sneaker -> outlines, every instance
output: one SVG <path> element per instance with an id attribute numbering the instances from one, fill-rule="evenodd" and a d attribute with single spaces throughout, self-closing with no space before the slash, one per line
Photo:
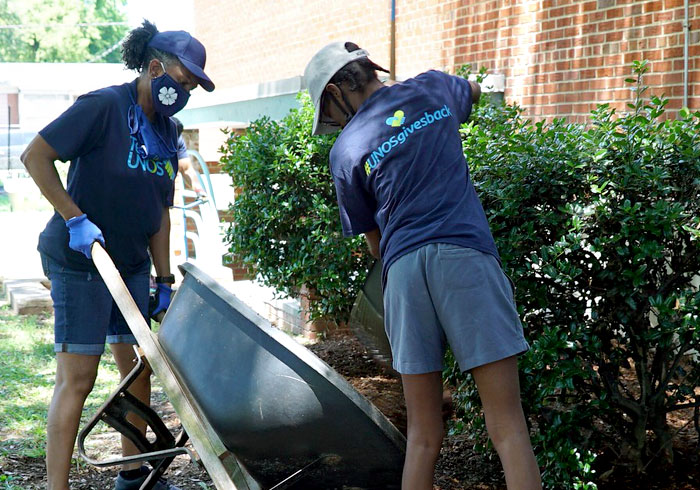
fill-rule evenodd
<path id="1" fill-rule="evenodd" d="M 122 472 L 119 472 L 115 482 L 114 490 L 138 490 L 144 482 L 150 473 L 147 467 L 143 466 L 141 469 L 142 476 L 134 479 L 128 479 L 124 478 Z M 155 490 L 180 490 L 179 488 L 167 482 L 164 478 L 160 478 L 152 488 Z"/>

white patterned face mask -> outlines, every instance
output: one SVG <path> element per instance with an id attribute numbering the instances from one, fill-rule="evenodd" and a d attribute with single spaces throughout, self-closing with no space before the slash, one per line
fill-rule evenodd
<path id="1" fill-rule="evenodd" d="M 163 70 L 163 74 L 151 80 L 151 89 L 154 107 L 155 111 L 164 116 L 169 117 L 183 109 L 187 103 L 190 95 L 180 84 L 167 74 L 162 63 Z"/>

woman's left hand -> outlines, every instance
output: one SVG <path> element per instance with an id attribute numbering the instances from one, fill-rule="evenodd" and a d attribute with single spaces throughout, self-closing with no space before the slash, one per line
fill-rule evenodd
<path id="1" fill-rule="evenodd" d="M 157 285 L 156 298 L 157 302 L 155 308 L 150 315 L 154 320 L 161 321 L 158 317 L 162 318 L 162 315 L 158 315 L 165 312 L 168 308 L 170 304 L 172 292 L 172 288 L 167 284 L 159 283 Z"/>

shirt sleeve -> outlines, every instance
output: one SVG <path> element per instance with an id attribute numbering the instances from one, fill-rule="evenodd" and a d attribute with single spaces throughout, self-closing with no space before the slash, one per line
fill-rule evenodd
<path id="1" fill-rule="evenodd" d="M 444 83 L 447 87 L 447 92 L 453 102 L 452 107 L 461 125 L 468 120 L 471 113 L 472 107 L 472 89 L 470 83 L 462 77 L 455 76 L 435 71 L 434 73 L 442 78 Z"/>
<path id="2" fill-rule="evenodd" d="M 178 160 L 180 159 L 184 159 L 188 157 L 187 151 L 187 147 L 185 143 L 184 139 L 181 135 L 178 137 L 177 146 L 177 156 Z"/>
<path id="3" fill-rule="evenodd" d="M 97 92 L 93 92 L 79 97 L 74 104 L 56 119 L 39 132 L 44 139 L 57 153 L 61 161 L 72 160 L 91 151 L 99 146 L 104 139 L 109 113 L 113 105 L 107 95 Z"/>
<path id="4" fill-rule="evenodd" d="M 337 167 L 333 164 L 334 157 L 331 153 L 331 167 L 335 184 L 341 224 L 343 231 L 343 235 L 347 237 L 361 234 L 376 229 L 377 225 L 374 219 L 374 215 L 376 211 L 376 201 L 365 189 L 363 177 L 358 170 L 361 167 L 356 167 L 348 173 Z"/>

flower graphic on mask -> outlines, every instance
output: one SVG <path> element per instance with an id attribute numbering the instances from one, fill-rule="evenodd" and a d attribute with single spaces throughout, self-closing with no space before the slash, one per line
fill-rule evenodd
<path id="1" fill-rule="evenodd" d="M 178 95 L 175 89 L 171 87 L 162 87 L 158 93 L 158 97 L 161 103 L 167 106 L 174 104 L 176 102 Z"/>

